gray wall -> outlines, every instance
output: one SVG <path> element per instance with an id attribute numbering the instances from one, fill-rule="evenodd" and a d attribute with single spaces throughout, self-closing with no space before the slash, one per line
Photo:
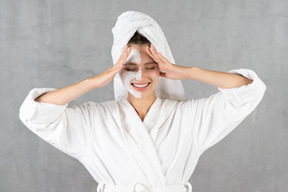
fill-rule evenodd
<path id="1" fill-rule="evenodd" d="M 86 170 L 78 161 L 47 144 L 27 129 L 18 118 L 19 108 L 29 90 L 35 87 L 47 87 L 60 88 L 101 73 L 112 65 L 112 59 L 110 53 L 112 42 L 111 28 L 115 25 L 117 16 L 125 10 L 137 10 L 151 15 L 161 26 L 165 34 L 177 64 L 185 66 L 195 66 L 208 69 L 222 71 L 239 68 L 249 68 L 255 71 L 267 85 L 266 94 L 257 109 L 234 131 L 227 137 L 204 153 L 190 181 L 195 192 L 281 192 L 288 191 L 288 139 L 287 101 L 288 83 L 287 73 L 288 49 L 288 0 L 214 0 L 158 1 L 134 1 L 66 0 L 0 0 L 0 52 L 1 72 L 0 161 L 0 192 L 7 192 L 67 192 L 86 192 L 96 190 L 97 184 Z M 218 91 L 216 87 L 199 82 L 185 80 L 184 84 L 189 98 L 205 97 Z M 112 83 L 105 87 L 86 94 L 70 104 L 77 105 L 87 101 L 99 102 L 113 99 Z"/>

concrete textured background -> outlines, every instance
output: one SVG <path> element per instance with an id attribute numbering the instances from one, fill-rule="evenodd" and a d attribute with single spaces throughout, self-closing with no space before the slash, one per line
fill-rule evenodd
<path id="1" fill-rule="evenodd" d="M 35 87 L 46 87 L 61 88 L 101 73 L 112 65 L 111 51 L 112 41 L 112 28 L 121 13 L 128 10 L 139 10 L 151 16 L 161 25 L 177 64 L 185 66 L 195 66 L 212 70 L 223 71 L 239 68 L 248 68 L 254 70 L 267 86 L 266 94 L 257 109 L 240 124 L 237 129 L 219 143 L 203 154 L 195 171 L 190 179 L 194 192 L 288 192 L 288 115 L 287 106 L 288 78 L 287 74 L 288 66 L 288 0 L 217 0 L 139 1 L 61 0 L 0 0 L 0 51 L 1 77 L 0 156 L 0 192 L 81 192 L 96 191 L 97 184 L 82 164 L 43 141 L 27 129 L 18 119 L 19 107 L 30 90 Z M 112 83 L 107 86 L 90 92 L 73 101 L 70 105 L 76 105 L 89 101 L 100 102 L 113 99 Z M 199 82 L 185 80 L 184 84 L 189 98 L 205 97 L 218 91 L 216 87 Z"/>

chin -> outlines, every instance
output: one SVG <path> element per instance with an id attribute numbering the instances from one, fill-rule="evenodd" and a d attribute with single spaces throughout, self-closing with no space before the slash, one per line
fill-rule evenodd
<path id="1" fill-rule="evenodd" d="M 129 96 L 136 100 L 142 100 L 150 98 L 155 98 L 155 93 L 153 92 L 151 93 L 142 93 L 140 97 L 137 97 L 130 93 L 129 92 Z"/>

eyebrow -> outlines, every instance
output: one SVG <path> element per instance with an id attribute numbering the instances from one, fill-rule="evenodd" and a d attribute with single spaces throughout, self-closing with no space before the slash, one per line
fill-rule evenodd
<path id="1" fill-rule="evenodd" d="M 134 63 L 126 63 L 123 65 L 137 65 Z"/>
<path id="2" fill-rule="evenodd" d="M 149 62 L 148 62 L 143 65 L 153 64 L 157 64 L 157 62 L 153 61 Z"/>

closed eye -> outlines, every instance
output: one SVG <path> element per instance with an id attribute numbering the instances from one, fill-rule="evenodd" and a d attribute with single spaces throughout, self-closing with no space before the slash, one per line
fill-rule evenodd
<path id="1" fill-rule="evenodd" d="M 124 70 L 128 71 L 137 71 L 137 69 L 131 69 L 130 70 L 129 68 Z"/>
<path id="2" fill-rule="evenodd" d="M 158 64 L 154 62 L 152 62 L 144 64 L 146 65 L 146 69 L 148 70 L 152 70 L 156 69 L 157 66 L 158 68 Z"/>

